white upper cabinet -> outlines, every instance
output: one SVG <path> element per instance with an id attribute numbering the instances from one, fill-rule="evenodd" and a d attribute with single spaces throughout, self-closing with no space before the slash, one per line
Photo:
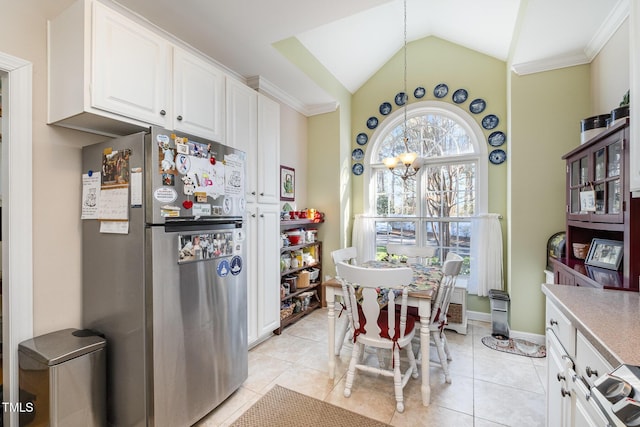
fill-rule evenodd
<path id="1" fill-rule="evenodd" d="M 188 46 L 171 41 L 155 27 L 139 21 L 124 10 L 116 9 L 94 0 L 78 0 L 58 16 L 49 22 L 48 32 L 49 48 L 49 123 L 111 136 L 129 134 L 156 125 L 224 143 L 224 72 L 213 63 L 189 50 Z"/>
<path id="2" fill-rule="evenodd" d="M 247 202 L 253 202 L 269 204 L 279 204 L 280 128 L 280 105 L 245 85 L 231 78 L 227 78 L 226 90 L 227 138 L 227 145 L 247 152 L 245 185 Z"/>
<path id="3" fill-rule="evenodd" d="M 259 93 L 258 100 L 258 136 L 257 159 L 257 168 L 258 180 L 257 184 L 258 192 L 258 202 L 263 203 L 279 203 L 280 195 L 280 105 L 276 102 Z"/>
<path id="4" fill-rule="evenodd" d="M 161 37 L 129 20 L 101 4 L 96 2 L 94 6 L 93 20 L 92 93 L 91 102 L 93 107 L 97 108 L 152 124 L 168 127 L 168 82 L 170 45 Z"/>
<path id="5" fill-rule="evenodd" d="M 226 144 L 246 153 L 245 165 L 246 169 L 245 176 L 245 187 L 246 193 L 245 198 L 247 202 L 255 202 L 257 194 L 257 101 L 257 92 L 233 78 L 227 77 L 226 82 Z"/>
<path id="6" fill-rule="evenodd" d="M 225 75 L 220 69 L 190 53 L 176 47 L 174 51 L 173 64 L 173 75 L 174 103 L 173 116 L 174 124 L 173 129 L 200 136 L 219 142 L 225 142 L 224 134 L 225 88 Z"/>

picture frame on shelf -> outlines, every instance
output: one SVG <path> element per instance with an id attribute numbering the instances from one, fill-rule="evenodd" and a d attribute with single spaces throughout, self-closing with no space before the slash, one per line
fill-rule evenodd
<path id="1" fill-rule="evenodd" d="M 295 169 L 286 166 L 280 165 L 280 201 L 295 201 Z"/>
<path id="2" fill-rule="evenodd" d="M 591 244 L 589 251 L 585 260 L 585 264 L 593 266 L 617 271 L 620 265 L 622 258 L 624 249 L 621 241 L 593 238 Z"/>
<path id="3" fill-rule="evenodd" d="M 588 277 L 600 284 L 616 287 L 620 287 L 622 285 L 621 282 L 620 277 L 618 272 L 593 266 L 587 265 L 586 270 Z"/>

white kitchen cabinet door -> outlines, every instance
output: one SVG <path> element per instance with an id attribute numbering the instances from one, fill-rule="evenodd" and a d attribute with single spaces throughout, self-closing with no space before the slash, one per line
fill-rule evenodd
<path id="1" fill-rule="evenodd" d="M 226 144 L 246 153 L 245 164 L 245 200 L 250 203 L 256 201 L 257 189 L 257 105 L 258 94 L 255 90 L 234 79 L 227 77 L 226 82 Z"/>
<path id="2" fill-rule="evenodd" d="M 280 196 L 280 107 L 278 103 L 258 93 L 258 148 L 257 152 L 258 202 L 263 203 L 268 203 L 279 204 Z"/>
<path id="3" fill-rule="evenodd" d="M 248 342 L 250 346 L 271 335 L 280 325 L 280 282 L 279 259 L 279 205 L 259 205 L 251 204 L 247 206 L 246 222 L 247 244 L 247 258 L 246 263 L 248 270 L 247 278 L 248 282 Z"/>
<path id="4" fill-rule="evenodd" d="M 224 121 L 225 99 L 224 95 L 225 77 L 222 71 L 211 64 L 182 49 L 175 47 L 173 61 L 173 129 L 209 139 L 218 142 L 225 143 L 224 134 Z"/>
<path id="5" fill-rule="evenodd" d="M 567 427 L 571 425 L 571 398 L 569 394 L 569 387 L 567 375 L 565 367 L 565 362 L 562 357 L 566 353 L 556 338 L 554 333 L 547 330 L 547 415 L 547 427 Z"/>
<path id="6" fill-rule="evenodd" d="M 170 91 L 169 64 L 170 46 L 167 41 L 151 31 L 137 24 L 97 2 L 93 2 L 93 38 L 91 98 L 93 107 L 152 124 L 167 127 L 169 115 L 168 95 Z"/>

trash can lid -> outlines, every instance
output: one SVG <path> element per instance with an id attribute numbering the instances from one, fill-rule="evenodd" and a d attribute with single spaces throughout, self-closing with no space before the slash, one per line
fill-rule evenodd
<path id="1" fill-rule="evenodd" d="M 97 350 L 106 346 L 106 340 L 92 331 L 69 328 L 32 338 L 24 341 L 19 344 L 19 351 L 44 364 L 51 366 L 59 364 L 77 357 Z"/>
<path id="2" fill-rule="evenodd" d="M 490 289 L 489 292 L 489 298 L 499 300 L 510 301 L 510 299 L 509 294 L 505 291 L 494 289 Z"/>

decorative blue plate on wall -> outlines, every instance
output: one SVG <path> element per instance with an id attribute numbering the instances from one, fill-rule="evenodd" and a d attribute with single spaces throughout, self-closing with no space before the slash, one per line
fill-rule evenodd
<path id="1" fill-rule="evenodd" d="M 497 116 L 493 114 L 489 114 L 482 119 L 482 127 L 487 130 L 490 130 L 495 128 L 498 126 L 499 120 Z"/>
<path id="2" fill-rule="evenodd" d="M 448 87 L 446 84 L 442 83 L 437 85 L 434 89 L 434 96 L 437 98 L 441 98 L 445 97 L 448 93 Z"/>
<path id="3" fill-rule="evenodd" d="M 360 163 L 355 163 L 352 168 L 353 174 L 357 176 L 362 174 L 364 170 L 364 166 Z"/>
<path id="4" fill-rule="evenodd" d="M 478 114 L 483 112 L 485 110 L 486 106 L 486 102 L 482 99 L 479 99 L 479 98 L 472 101 L 469 106 L 469 110 L 474 114 Z"/>
<path id="5" fill-rule="evenodd" d="M 358 145 L 364 145 L 368 142 L 368 138 L 367 134 L 363 133 L 359 133 L 356 138 L 356 141 Z"/>
<path id="6" fill-rule="evenodd" d="M 504 150 L 500 149 L 497 149 L 492 151 L 489 155 L 489 160 L 492 164 L 496 164 L 497 165 L 503 163 L 506 159 L 506 154 Z"/>
<path id="7" fill-rule="evenodd" d="M 366 124 L 369 129 L 375 129 L 378 125 L 378 119 L 375 117 L 371 117 L 368 119 Z"/>
<path id="8" fill-rule="evenodd" d="M 426 92 L 425 88 L 423 87 L 419 87 L 414 90 L 414 97 L 418 99 L 419 99 L 425 96 Z"/>
<path id="9" fill-rule="evenodd" d="M 452 98 L 454 102 L 458 104 L 463 103 L 467 100 L 468 96 L 468 92 L 464 89 L 458 89 L 453 93 Z"/>
<path id="10" fill-rule="evenodd" d="M 408 100 L 408 96 L 404 92 L 400 92 L 395 96 L 395 100 L 396 105 L 400 106 L 404 105 L 407 101 Z"/>
<path id="11" fill-rule="evenodd" d="M 389 102 L 385 102 L 381 104 L 379 108 L 379 112 L 383 115 L 387 115 L 391 112 L 392 108 L 392 106 Z"/>
<path id="12" fill-rule="evenodd" d="M 488 142 L 490 146 L 496 147 L 501 146 L 506 140 L 506 136 L 503 132 L 499 131 L 495 131 L 490 134 L 488 138 Z"/>
<path id="13" fill-rule="evenodd" d="M 358 161 L 362 160 L 364 156 L 364 152 L 362 149 L 358 148 L 357 148 L 352 151 L 352 159 L 356 161 Z"/>

